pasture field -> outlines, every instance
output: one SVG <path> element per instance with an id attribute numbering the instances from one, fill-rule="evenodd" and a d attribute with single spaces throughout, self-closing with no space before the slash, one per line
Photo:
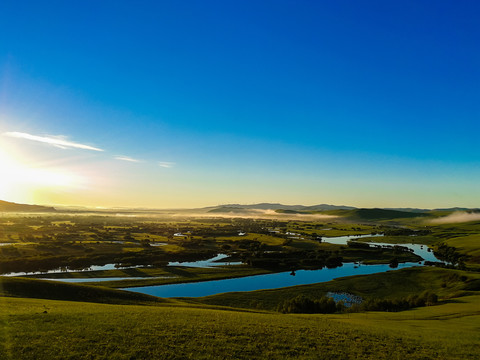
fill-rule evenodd
<path id="1" fill-rule="evenodd" d="M 477 297 L 464 297 L 460 302 L 399 313 L 375 313 L 328 315 L 288 315 L 260 312 L 249 312 L 223 309 L 194 307 L 180 303 L 161 306 L 111 305 L 31 299 L 0 298 L 0 355 L 2 359 L 133 359 L 267 359 L 469 359 L 474 359 L 478 354 L 480 316 Z"/>

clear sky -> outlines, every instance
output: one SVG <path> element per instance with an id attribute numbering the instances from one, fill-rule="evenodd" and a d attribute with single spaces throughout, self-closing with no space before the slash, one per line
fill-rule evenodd
<path id="1" fill-rule="evenodd" d="M 480 1 L 342 1 L 161 0 L 157 1 L 0 1 L 0 8 L 0 199 L 19 202 L 97 206 L 193 207 L 230 203 L 279 202 L 291 204 L 331 203 L 367 207 L 480 207 Z"/>

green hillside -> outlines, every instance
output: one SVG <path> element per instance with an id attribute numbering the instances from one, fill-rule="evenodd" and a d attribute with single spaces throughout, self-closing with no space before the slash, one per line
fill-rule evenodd
<path id="1" fill-rule="evenodd" d="M 334 215 L 341 216 L 347 218 L 351 220 L 360 220 L 377 221 L 384 220 L 403 219 L 408 218 L 423 217 L 428 216 L 428 214 L 415 212 L 403 211 L 395 210 L 391 210 L 376 208 L 371 209 L 361 208 L 363 209 L 343 210 L 339 210 L 323 211 L 324 214 Z"/>
<path id="2" fill-rule="evenodd" d="M 18 297 L 63 300 L 103 303 L 122 304 L 157 303 L 164 300 L 159 298 L 138 293 L 117 290 L 99 286 L 93 286 L 34 279 L 0 276 L 0 296 Z"/>
<path id="3" fill-rule="evenodd" d="M 7 360 L 30 359 L 253 359 L 476 359 L 478 355 L 480 313 L 478 309 L 479 296 L 470 296 L 443 305 L 416 309 L 399 313 L 370 313 L 327 315 L 295 315 L 200 308 L 178 303 L 173 306 L 150 306 L 116 305 L 0 297 L 0 358 Z"/>

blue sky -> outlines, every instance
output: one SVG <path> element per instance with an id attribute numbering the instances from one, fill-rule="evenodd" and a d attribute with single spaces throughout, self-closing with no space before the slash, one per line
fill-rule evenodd
<path id="1" fill-rule="evenodd" d="M 480 52 L 479 5 L 475 2 L 433 1 L 135 1 L 27 2 L 3 1 L 0 5 L 0 144 L 5 167 L 15 168 L 0 194 L 6 200 L 100 206 L 184 207 L 232 203 L 276 202 L 314 204 L 323 202 L 361 206 L 414 206 L 418 207 L 479 206 L 480 194 L 476 186 L 479 178 Z M 42 183 L 17 184 L 14 177 L 27 174 L 35 179 L 30 169 L 43 172 Z M 70 142 L 67 147 L 49 140 L 61 138 Z M 74 147 L 70 143 L 86 145 L 103 151 Z"/>

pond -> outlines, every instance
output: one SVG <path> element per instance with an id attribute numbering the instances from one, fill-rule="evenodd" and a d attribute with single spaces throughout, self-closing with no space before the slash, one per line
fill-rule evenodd
<path id="1" fill-rule="evenodd" d="M 360 304 L 363 302 L 363 298 L 349 293 L 343 292 L 327 292 L 326 297 L 330 297 L 331 298 L 337 303 L 341 301 L 346 307 L 350 307 L 355 304 Z"/>

